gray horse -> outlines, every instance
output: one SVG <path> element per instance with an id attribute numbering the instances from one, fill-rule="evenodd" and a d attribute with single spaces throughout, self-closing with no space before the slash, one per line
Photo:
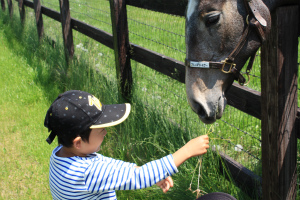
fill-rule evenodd
<path id="1" fill-rule="evenodd" d="M 213 123 L 222 116 L 226 103 L 225 93 L 236 79 L 242 86 L 246 80 L 240 71 L 248 59 L 251 58 L 246 71 L 250 71 L 257 50 L 265 39 L 271 27 L 271 19 L 270 14 L 277 6 L 296 4 L 300 5 L 299 0 L 202 0 L 189 0 L 187 8 L 186 23 L 186 90 L 189 103 L 194 112 L 196 112 L 201 120 L 205 123 Z"/>

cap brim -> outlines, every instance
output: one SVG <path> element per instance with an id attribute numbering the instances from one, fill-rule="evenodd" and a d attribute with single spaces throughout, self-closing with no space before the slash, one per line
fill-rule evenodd
<path id="1" fill-rule="evenodd" d="M 92 129 L 109 127 L 117 125 L 121 123 L 125 120 L 126 120 L 130 113 L 131 107 L 132 106 L 128 103 L 123 104 L 105 105 L 103 105 L 102 110 L 103 108 L 102 112 L 103 112 L 98 120 L 91 126 L 89 127 Z"/>

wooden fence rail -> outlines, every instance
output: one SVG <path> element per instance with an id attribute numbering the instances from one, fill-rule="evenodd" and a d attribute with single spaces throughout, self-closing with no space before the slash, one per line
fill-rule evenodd
<path id="1" fill-rule="evenodd" d="M 34 0 L 34 7 L 36 22 L 37 30 L 39 39 L 41 39 L 42 38 L 44 33 L 43 20 L 41 9 L 41 5 L 40 0 Z"/>
<path id="2" fill-rule="evenodd" d="M 19 3 L 18 5 L 19 7 L 20 16 L 22 24 L 24 24 L 25 16 L 25 9 L 24 5 L 23 0 L 19 0 L 18 4 Z"/>
<path id="3" fill-rule="evenodd" d="M 181 16 L 185 15 L 185 8 L 187 4 L 187 0 L 153 0 L 149 1 L 133 0 L 110 0 L 113 35 L 95 27 L 85 23 L 77 19 L 72 18 L 68 6 L 68 0 L 59 0 L 61 13 L 41 5 L 40 0 L 28 1 L 30 0 L 17 0 L 19 3 L 21 20 L 25 15 L 24 5 L 33 9 L 35 13 L 37 28 L 39 38 L 43 37 L 43 20 L 42 15 L 45 15 L 61 23 L 67 59 L 73 56 L 74 51 L 72 31 L 73 29 L 97 41 L 110 48 L 115 50 L 115 57 L 117 74 L 121 93 L 126 97 L 130 99 L 132 78 L 131 74 L 130 59 L 134 60 L 147 66 L 182 83 L 185 83 L 185 67 L 183 62 L 174 59 L 131 43 L 128 38 L 128 30 L 126 5 L 133 6 L 159 12 Z M 261 98 L 261 93 L 246 87 L 234 83 L 226 95 L 228 104 L 246 113 L 259 119 L 265 119 L 265 116 L 262 116 Z M 222 153 L 219 154 L 236 182 L 244 189 L 247 187 L 246 193 L 250 195 L 261 196 L 261 187 L 262 179 L 226 155 Z M 300 110 L 296 105 L 294 117 L 295 124 L 289 126 L 294 126 L 293 136 L 297 135 L 300 139 Z M 10 16 L 12 16 L 13 9 L 11 0 L 7 0 Z M 263 193 L 268 193 L 270 189 L 278 187 L 281 183 L 277 182 L 276 187 L 263 188 Z M 2 9 L 5 10 L 4 0 L 1 0 Z M 290 151 L 294 151 L 295 146 L 292 146 Z M 267 164 L 267 161 L 262 162 Z M 272 138 L 275 140 L 275 136 Z M 285 194 L 285 192 L 280 193 Z"/>
<path id="4" fill-rule="evenodd" d="M 73 58 L 74 52 L 73 36 L 72 31 L 71 20 L 71 16 L 69 6 L 69 0 L 59 0 L 60 6 L 60 12 L 62 28 L 63 38 L 65 50 L 66 59 L 69 64 L 69 60 Z"/>
<path id="5" fill-rule="evenodd" d="M 1 0 L 1 7 L 4 12 L 5 10 L 5 5 L 4 0 Z"/>
<path id="6" fill-rule="evenodd" d="M 111 17 L 113 33 L 113 39 L 115 58 L 116 69 L 118 80 L 119 95 L 120 94 L 127 99 L 130 99 L 132 93 L 131 92 L 133 80 L 132 79 L 132 75 L 130 54 L 130 50 L 129 37 L 127 17 L 126 2 L 125 0 L 111 0 L 110 3 L 111 13 Z"/>
<path id="7" fill-rule="evenodd" d="M 261 60 L 262 68 L 261 76 L 263 77 L 261 81 L 262 89 L 262 175 L 263 199 L 268 199 L 277 200 L 282 199 L 289 200 L 296 199 L 297 190 L 300 190 L 297 186 L 297 143 L 295 121 L 297 116 L 298 68 L 297 62 L 298 58 L 298 6 L 277 7 L 276 12 L 272 13 L 272 29 L 266 41 L 262 47 L 262 56 Z"/>
<path id="8" fill-rule="evenodd" d="M 13 11 L 12 0 L 7 0 L 8 7 L 10 16 L 11 18 L 13 15 Z M 2 1 L 0 2 L 4 4 L 4 1 Z"/>

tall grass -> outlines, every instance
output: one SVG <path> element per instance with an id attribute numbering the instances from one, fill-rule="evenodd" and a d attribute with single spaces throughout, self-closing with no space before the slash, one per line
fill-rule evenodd
<path id="1" fill-rule="evenodd" d="M 108 134 L 101 150 L 104 155 L 136 163 L 140 165 L 151 160 L 156 159 L 174 152 L 189 140 L 199 135 L 210 133 L 211 145 L 216 147 L 261 176 L 261 150 L 260 143 L 261 133 L 260 120 L 249 116 L 227 105 L 223 118 L 213 125 L 203 125 L 189 107 L 185 95 L 185 86 L 136 62 L 132 61 L 134 83 L 133 87 L 132 112 L 127 121 L 118 126 L 108 129 Z M 27 62 L 26 68 L 33 73 L 32 83 L 42 95 L 37 97 L 21 93 L 26 97 L 46 99 L 44 104 L 49 106 L 59 93 L 71 89 L 83 90 L 94 94 L 104 103 L 119 103 L 123 101 L 118 94 L 116 75 L 114 64 L 114 54 L 112 50 L 96 42 L 77 32 L 74 32 L 75 54 L 73 61 L 69 66 L 65 63 L 60 24 L 44 16 L 45 34 L 44 40 L 39 42 L 37 37 L 33 9 L 26 8 L 27 17 L 25 26 L 21 26 L 16 4 L 13 19 L 9 19 L 7 11 L 1 14 L 1 23 L 4 30 L 3 34 L 7 39 L 8 48 Z M 185 56 L 184 31 L 184 18 L 157 13 L 128 6 L 130 41 L 178 60 L 183 61 Z M 166 194 L 162 194 L 159 188 L 155 187 L 137 191 L 122 191 L 117 193 L 119 199 L 195 199 L 195 194 L 188 190 L 198 158 L 194 158 L 183 164 L 179 169 L 180 173 L 174 176 L 175 187 Z M 251 199 L 238 188 L 219 173 L 219 158 L 210 151 L 204 157 L 201 173 L 200 189 L 206 192 L 222 191 L 233 195 L 238 199 Z M 89 1 L 88 3 L 71 0 L 71 16 L 111 33 L 109 6 L 108 1 Z M 47 135 L 47 130 L 42 128 L 42 119 L 34 120 L 29 117 L 30 123 L 38 127 L 45 139 Z M 43 0 L 41 4 L 59 11 L 58 2 L 53 0 Z M 23 152 L 28 156 L 32 154 L 41 159 L 45 154 L 39 156 L 39 151 L 32 147 Z M 260 79 L 255 77 L 249 86 L 260 91 Z M 260 77 L 260 69 L 259 62 L 256 62 L 253 73 Z M 44 141 L 43 152 L 49 153 L 49 149 L 53 149 L 55 145 L 49 146 Z M 243 145 L 244 151 L 235 151 L 235 144 Z M 46 112 L 46 105 L 38 112 L 40 117 Z M 196 190 L 197 182 L 194 178 L 192 189 Z M 44 166 L 40 173 L 47 173 L 48 168 Z M 43 186 L 45 190 L 49 190 L 47 181 Z M 31 146 L 33 142 L 28 139 L 26 145 Z M 49 199 L 49 192 L 45 192 Z M 17 66 L 22 65 L 21 61 Z"/>

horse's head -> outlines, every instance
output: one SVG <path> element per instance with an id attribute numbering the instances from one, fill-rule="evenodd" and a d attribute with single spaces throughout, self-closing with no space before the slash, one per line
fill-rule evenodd
<path id="1" fill-rule="evenodd" d="M 270 30 L 271 22 L 269 10 L 261 0 L 189 0 L 188 5 L 186 19 L 186 46 L 187 50 L 186 61 L 186 90 L 189 103 L 193 110 L 204 123 L 213 123 L 222 116 L 226 103 L 225 93 L 232 84 L 235 78 L 242 84 L 246 81 L 239 72 L 250 56 L 255 54 L 266 34 Z"/>

